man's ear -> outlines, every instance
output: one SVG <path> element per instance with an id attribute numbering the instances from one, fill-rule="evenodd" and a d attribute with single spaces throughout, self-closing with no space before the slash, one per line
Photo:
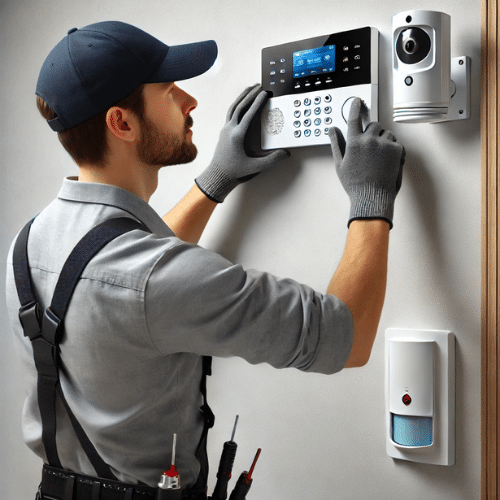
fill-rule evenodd
<path id="1" fill-rule="evenodd" d="M 107 129 L 117 138 L 129 142 L 133 142 L 139 138 L 139 126 L 138 121 L 134 114 L 127 110 L 116 106 L 114 106 L 107 111 L 106 118 Z"/>

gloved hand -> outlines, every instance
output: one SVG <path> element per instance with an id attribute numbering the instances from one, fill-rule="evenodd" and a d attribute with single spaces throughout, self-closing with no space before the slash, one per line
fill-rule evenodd
<path id="1" fill-rule="evenodd" d="M 348 121 L 347 144 L 341 131 L 337 128 L 331 128 L 329 132 L 334 162 L 339 178 L 351 201 L 351 206 L 348 227 L 353 220 L 364 219 L 384 219 L 393 227 L 394 202 L 402 182 L 402 169 L 405 159 L 405 148 L 397 142 L 392 132 L 383 130 L 380 124 L 376 122 L 370 123 L 364 131 L 363 119 L 367 114 L 367 109 L 361 99 L 357 98 L 352 103 Z"/>
<path id="2" fill-rule="evenodd" d="M 290 155 L 286 150 L 278 150 L 262 152 L 259 156 L 247 151 L 245 144 L 245 137 L 253 119 L 262 108 L 267 99 L 267 93 L 258 85 L 246 89 L 231 106 L 227 114 L 226 122 L 220 134 L 213 158 L 209 166 L 194 180 L 199 188 L 211 199 L 219 203 L 223 202 L 226 196 L 238 185 L 249 180 L 262 171 L 272 166 L 277 162 Z"/>

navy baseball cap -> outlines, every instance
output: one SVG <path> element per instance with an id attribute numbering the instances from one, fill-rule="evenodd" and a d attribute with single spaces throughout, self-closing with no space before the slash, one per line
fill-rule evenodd
<path id="1" fill-rule="evenodd" d="M 217 45 L 213 40 L 174 46 L 168 46 L 154 37 L 134 26 L 119 21 L 107 21 L 89 25 L 81 29 L 74 28 L 59 42 L 46 59 L 42 66 L 37 83 L 36 94 L 46 101 L 58 117 L 48 121 L 52 129 L 57 132 L 69 129 L 99 114 L 129 95 L 141 84 L 181 81 L 200 75 L 212 66 L 217 56 Z"/>

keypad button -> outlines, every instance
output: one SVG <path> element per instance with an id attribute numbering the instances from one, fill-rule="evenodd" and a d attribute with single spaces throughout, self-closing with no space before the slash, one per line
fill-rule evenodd
<path id="1" fill-rule="evenodd" d="M 294 130 L 294 137 L 297 138 L 301 137 L 301 132 L 300 130 L 296 130 L 295 132 Z"/>
<path id="2" fill-rule="evenodd" d="M 304 112 L 304 116 L 307 117 L 311 115 L 311 109 L 306 109 Z"/>
<path id="3" fill-rule="evenodd" d="M 319 97 L 315 97 L 314 102 L 315 105 L 317 105 L 321 103 L 321 97 L 317 96 Z"/>
<path id="4" fill-rule="evenodd" d="M 332 99 L 331 95 L 327 95 L 324 97 L 324 101 L 328 103 L 332 101 Z"/>
<path id="5" fill-rule="evenodd" d="M 316 107 L 314 110 L 315 115 L 317 115 L 321 114 L 321 109 L 320 107 Z"/>
<path id="6" fill-rule="evenodd" d="M 316 118 L 314 121 L 315 126 L 319 126 L 321 124 L 321 120 L 320 118 Z"/>
<path id="7" fill-rule="evenodd" d="M 306 137 L 310 137 L 311 134 L 311 130 L 310 129 L 306 129 L 304 132 L 304 136 Z"/>
<path id="8" fill-rule="evenodd" d="M 300 110 L 296 110 L 294 113 L 295 118 L 299 118 L 301 116 L 301 112 Z"/>
<path id="9" fill-rule="evenodd" d="M 307 127 L 309 127 L 311 125 L 311 121 L 310 119 L 306 119 L 304 122 L 304 126 Z"/>
<path id="10" fill-rule="evenodd" d="M 324 130 L 324 134 L 327 135 L 329 134 L 329 128 L 325 128 Z"/>
<path id="11" fill-rule="evenodd" d="M 274 70 L 270 72 L 270 76 L 275 76 L 276 74 L 276 70 L 275 72 Z"/>
<path id="12" fill-rule="evenodd" d="M 299 128 L 301 126 L 301 122 L 297 120 L 297 121 L 294 122 L 294 126 L 297 128 Z"/>
<path id="13" fill-rule="evenodd" d="M 307 98 L 305 99 L 304 100 L 304 105 L 307 106 L 311 105 L 311 99 Z"/>
<path id="14" fill-rule="evenodd" d="M 294 106 L 296 107 L 300 107 L 301 105 L 301 101 L 299 100 L 295 100 L 294 102 Z"/>
<path id="15" fill-rule="evenodd" d="M 330 125 L 332 123 L 332 119 L 331 117 L 327 117 L 326 119 L 325 117 L 325 124 Z"/>
<path id="16" fill-rule="evenodd" d="M 326 106 L 324 109 L 324 111 L 326 114 L 330 114 L 332 112 L 332 108 L 330 106 Z"/>
<path id="17" fill-rule="evenodd" d="M 317 137 L 321 135 L 321 131 L 320 129 L 316 129 L 314 133 L 316 137 Z"/>

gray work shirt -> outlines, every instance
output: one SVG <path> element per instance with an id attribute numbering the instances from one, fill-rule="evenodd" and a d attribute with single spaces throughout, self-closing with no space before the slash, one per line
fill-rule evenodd
<path id="1" fill-rule="evenodd" d="M 200 380 L 202 375 L 202 356 L 238 356 L 253 364 L 268 363 L 276 368 L 293 367 L 306 371 L 332 374 L 343 368 L 351 350 L 353 339 L 353 320 L 347 307 L 334 296 L 319 294 L 308 286 L 233 264 L 218 254 L 178 239 L 153 209 L 138 197 L 117 187 L 65 179 L 58 196 L 34 221 L 29 238 L 28 253 L 36 297 L 43 307 L 48 307 L 61 269 L 71 250 L 92 227 L 110 218 L 130 216 L 146 224 L 152 233 L 136 230 L 116 238 L 97 254 L 84 271 L 70 304 L 65 322 L 65 336 L 61 344 L 61 384 L 69 405 L 99 453 L 120 479 L 130 482 L 141 481 L 155 487 L 163 470 L 169 466 L 173 432 L 178 434 L 176 463 L 184 486 L 193 485 L 200 469 L 194 454 L 202 432 Z M 13 277 L 11 247 L 7 269 L 7 298 L 9 314 L 26 381 L 27 396 L 23 412 L 23 434 L 28 447 L 45 460 L 36 390 L 36 374 L 30 341 L 24 337 L 18 318 L 19 303 Z M 95 474 L 79 444 L 65 413 L 62 409 L 58 415 L 57 443 L 60 460 L 64 468 L 90 475 Z"/>

